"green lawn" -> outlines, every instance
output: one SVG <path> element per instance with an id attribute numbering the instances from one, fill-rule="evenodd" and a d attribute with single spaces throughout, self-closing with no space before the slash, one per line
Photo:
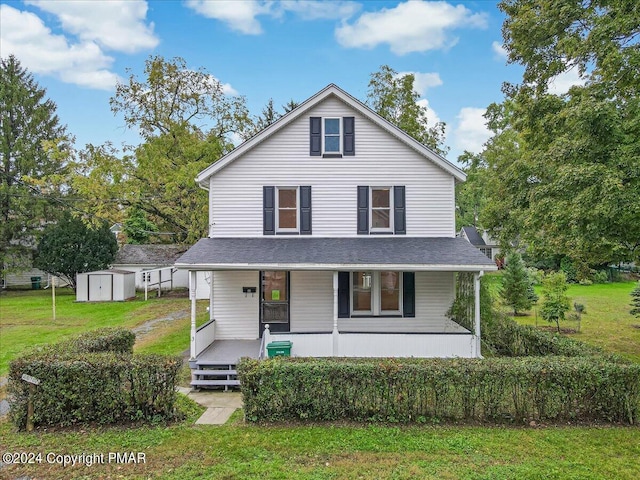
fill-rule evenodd
<path id="1" fill-rule="evenodd" d="M 56 321 L 52 316 L 52 306 L 51 291 L 8 291 L 0 293 L 0 376 L 7 374 L 9 361 L 28 347 L 54 342 L 85 331 L 108 326 L 121 326 L 127 328 L 133 328 L 153 319 L 183 313 L 187 316 L 180 320 L 159 325 L 152 335 L 143 336 L 135 346 L 141 351 L 148 351 L 179 354 L 189 347 L 189 300 L 185 298 L 175 298 L 171 297 L 151 298 L 145 302 L 143 295 L 139 294 L 135 300 L 123 302 L 77 303 L 73 291 L 69 289 L 57 289 L 56 294 Z M 199 320 L 202 321 L 206 303 L 199 302 Z"/>
<path id="2" fill-rule="evenodd" d="M 601 347 L 608 351 L 614 352 L 640 363 L 640 318 L 635 317 L 630 314 L 630 293 L 638 282 L 617 282 L 619 283 L 597 284 L 585 286 L 581 285 L 571 285 L 567 293 L 571 301 L 572 309 L 574 303 L 584 304 L 587 312 L 582 317 L 579 333 L 571 334 L 573 338 Z M 551 325 L 541 318 L 535 306 L 526 316 L 513 317 L 520 323 L 532 325 L 545 326 Z M 493 290 L 497 291 L 500 276 L 492 276 L 490 282 Z M 542 300 L 541 287 L 536 287 L 536 291 L 540 297 L 538 308 Z M 563 325 L 572 328 L 577 325 L 572 322 L 568 322 Z"/>

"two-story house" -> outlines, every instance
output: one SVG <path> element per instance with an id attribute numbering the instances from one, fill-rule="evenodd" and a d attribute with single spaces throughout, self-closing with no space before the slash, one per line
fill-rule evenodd
<path id="1" fill-rule="evenodd" d="M 479 276 L 486 270 L 496 270 L 495 264 L 462 238 L 455 238 L 454 185 L 466 178 L 460 169 L 415 140 L 337 86 L 331 84 L 197 175 L 197 183 L 209 192 L 209 233 L 176 261 L 177 268 L 190 270 L 192 310 L 191 355 L 194 372 L 203 372 L 203 365 L 224 365 L 210 358 L 228 353 L 230 369 L 240 355 L 264 356 L 265 345 L 274 340 L 292 340 L 292 356 L 395 357 L 479 357 L 480 349 Z M 455 296 L 457 272 L 474 272 L 476 297 L 473 329 L 467 329 L 446 317 Z M 196 273 L 202 271 L 210 272 L 210 321 L 196 328 Z M 207 385 L 207 377 L 194 374 L 194 385 Z"/>

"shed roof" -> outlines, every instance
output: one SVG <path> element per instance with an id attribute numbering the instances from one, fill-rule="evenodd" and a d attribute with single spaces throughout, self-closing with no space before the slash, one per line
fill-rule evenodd
<path id="1" fill-rule="evenodd" d="M 462 238 L 386 237 L 366 238 L 206 238 L 200 240 L 175 262 L 176 267 L 195 270 L 224 269 L 294 269 L 324 270 L 366 268 L 371 269 L 391 269 L 425 271 L 467 271 L 496 270 L 496 265 Z"/>
<path id="2" fill-rule="evenodd" d="M 112 265 L 143 265 L 148 266 L 173 265 L 176 259 L 180 257 L 188 248 L 187 246 L 174 244 L 153 244 L 143 245 L 125 244 L 119 250 Z"/>
<path id="3" fill-rule="evenodd" d="M 484 241 L 480 235 L 475 227 L 471 226 L 461 227 L 467 239 L 471 244 L 477 247 L 485 246 L 486 245 Z"/>

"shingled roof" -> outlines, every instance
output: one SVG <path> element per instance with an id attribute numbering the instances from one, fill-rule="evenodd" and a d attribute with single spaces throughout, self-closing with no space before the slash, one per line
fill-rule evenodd
<path id="1" fill-rule="evenodd" d="M 188 247 L 184 245 L 168 244 L 155 244 L 143 245 L 125 244 L 119 250 L 112 265 L 141 265 L 150 266 L 173 265 L 182 254 L 187 251 Z"/>
<path id="2" fill-rule="evenodd" d="M 206 238 L 200 240 L 175 262 L 178 268 L 204 269 L 308 269 L 366 268 L 389 267 L 416 270 L 462 271 L 496 270 L 495 264 L 462 238 L 454 238 L 383 237 L 379 238 Z"/>

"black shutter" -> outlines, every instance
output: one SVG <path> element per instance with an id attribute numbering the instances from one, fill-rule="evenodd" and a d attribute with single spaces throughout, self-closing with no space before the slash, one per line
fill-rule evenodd
<path id="1" fill-rule="evenodd" d="M 338 272 L 338 318 L 349 318 L 350 314 L 350 276 L 349 272 Z"/>
<path id="2" fill-rule="evenodd" d="M 394 186 L 394 234 L 406 234 L 406 219 L 405 196 L 405 186 Z"/>
<path id="3" fill-rule="evenodd" d="M 358 186 L 357 195 L 358 195 L 357 202 L 357 234 L 365 234 L 365 235 L 369 233 L 369 187 L 367 186 Z"/>
<path id="4" fill-rule="evenodd" d="M 311 186 L 300 186 L 300 234 L 305 235 L 310 235 L 312 232 L 312 221 Z"/>
<path id="5" fill-rule="evenodd" d="M 354 117 L 343 117 L 343 154 L 346 156 L 355 156 L 355 133 L 354 128 L 355 126 Z"/>
<path id="6" fill-rule="evenodd" d="M 310 156 L 321 156 L 321 144 L 322 146 L 321 137 L 321 130 L 322 117 L 310 117 Z"/>
<path id="7" fill-rule="evenodd" d="M 263 235 L 275 235 L 275 186 L 263 186 Z"/>
<path id="8" fill-rule="evenodd" d="M 403 272 L 403 317 L 415 317 L 415 272 Z"/>

